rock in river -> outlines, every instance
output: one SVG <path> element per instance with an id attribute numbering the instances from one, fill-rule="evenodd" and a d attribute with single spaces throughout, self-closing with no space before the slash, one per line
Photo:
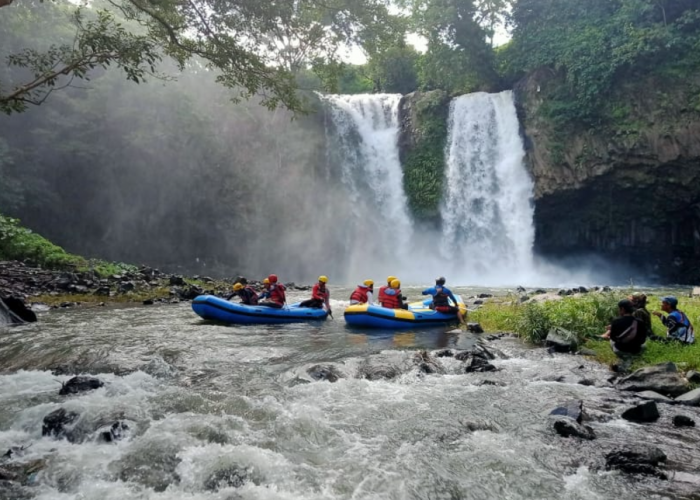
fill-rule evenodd
<path id="1" fill-rule="evenodd" d="M 653 391 L 663 395 L 679 396 L 686 393 L 689 387 L 688 381 L 679 373 L 675 364 L 669 362 L 639 369 L 632 374 L 618 380 L 617 385 L 620 390 L 637 392 L 646 391 Z"/>
<path id="2" fill-rule="evenodd" d="M 661 462 L 665 462 L 668 459 L 663 451 L 655 447 L 637 446 L 611 452 L 606 455 L 606 466 L 607 470 L 616 469 L 627 473 L 653 475 L 666 480 L 667 476 L 656 468 Z"/>
<path id="3" fill-rule="evenodd" d="M 682 404 L 690 406 L 700 406 L 700 387 L 684 394 L 676 398 L 675 401 Z"/>
<path id="4" fill-rule="evenodd" d="M 656 403 L 653 401 L 647 401 L 628 409 L 622 413 L 622 418 L 629 421 L 640 422 L 652 422 L 657 420 L 660 416 Z"/>
<path id="5" fill-rule="evenodd" d="M 104 385 L 102 381 L 96 378 L 84 376 L 77 376 L 72 378 L 65 383 L 63 385 L 59 392 L 59 395 L 63 395 L 76 394 L 81 392 L 85 392 L 100 388 Z"/>
<path id="6" fill-rule="evenodd" d="M 74 423 L 78 419 L 79 415 L 76 413 L 67 411 L 63 408 L 59 408 L 46 416 L 43 420 L 42 431 L 42 435 L 55 437 L 59 439 L 65 437 L 68 430 L 66 427 Z"/>
<path id="7" fill-rule="evenodd" d="M 575 334 L 567 330 L 560 328 L 554 328 L 548 332 L 546 339 L 546 346 L 551 347 L 556 352 L 568 353 L 569 352 L 575 352 L 577 348 L 577 342 Z"/>
<path id="8" fill-rule="evenodd" d="M 675 415 L 672 420 L 674 427 L 695 427 L 695 421 L 689 417 L 682 415 Z"/>

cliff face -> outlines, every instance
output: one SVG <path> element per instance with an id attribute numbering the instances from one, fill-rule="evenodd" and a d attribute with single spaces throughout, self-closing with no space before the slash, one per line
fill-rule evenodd
<path id="1" fill-rule="evenodd" d="M 642 270 L 643 276 L 669 282 L 687 283 L 700 281 L 700 74 L 690 79 L 676 80 L 651 76 L 641 81 L 622 83 L 610 99 L 605 119 L 596 128 L 562 129 L 554 124 L 547 112 L 558 86 L 563 84 L 561 78 L 549 70 L 539 70 L 518 83 L 515 90 L 527 148 L 527 160 L 535 182 L 536 250 L 547 256 L 569 256 L 577 254 L 596 254 L 629 264 Z"/>

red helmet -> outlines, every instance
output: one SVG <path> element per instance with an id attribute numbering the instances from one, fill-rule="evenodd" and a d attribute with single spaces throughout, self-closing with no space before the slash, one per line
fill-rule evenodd
<path id="1" fill-rule="evenodd" d="M 273 274 L 270 274 L 268 277 L 270 283 L 277 283 L 278 279 L 277 275 Z"/>

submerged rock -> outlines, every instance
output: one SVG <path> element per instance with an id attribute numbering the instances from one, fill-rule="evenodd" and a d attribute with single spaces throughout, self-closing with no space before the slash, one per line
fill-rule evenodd
<path id="1" fill-rule="evenodd" d="M 546 339 L 546 346 L 553 348 L 554 351 L 564 353 L 575 352 L 577 348 L 577 340 L 575 334 L 562 328 L 554 328 L 548 332 Z"/>
<path id="2" fill-rule="evenodd" d="M 675 398 L 675 402 L 690 406 L 700 406 L 700 388 L 691 391 L 683 394 Z"/>
<path id="3" fill-rule="evenodd" d="M 556 408 L 550 412 L 550 416 L 565 416 L 571 418 L 577 422 L 577 423 L 581 424 L 583 419 L 583 401 L 579 400 L 574 400 L 566 403 L 562 406 Z"/>
<path id="4" fill-rule="evenodd" d="M 306 370 L 309 375 L 310 375 L 313 380 L 320 381 L 328 381 L 332 383 L 337 382 L 341 378 L 343 378 L 341 373 L 332 365 L 315 365 Z"/>
<path id="5" fill-rule="evenodd" d="M 418 367 L 421 373 L 428 374 L 444 374 L 445 371 L 441 364 L 435 359 L 426 351 L 420 351 L 414 355 L 413 361 Z"/>
<path id="6" fill-rule="evenodd" d="M 637 393 L 636 396 L 643 399 L 659 402 L 672 404 L 674 401 L 673 399 L 666 397 L 653 391 L 642 391 L 644 392 Z"/>
<path id="7" fill-rule="evenodd" d="M 392 366 L 378 365 L 380 366 L 368 365 L 363 365 L 359 371 L 359 378 L 372 381 L 381 380 L 390 380 L 395 378 L 401 373 L 396 367 Z"/>
<path id="8" fill-rule="evenodd" d="M 667 457 L 663 451 L 658 448 L 642 446 L 636 446 L 619 450 L 611 452 L 606 455 L 606 470 L 619 470 L 627 473 L 636 474 L 653 475 L 667 480 L 667 476 L 657 468 L 660 463 L 666 461 Z"/>
<path id="9" fill-rule="evenodd" d="M 42 431 L 42 436 L 50 436 L 59 439 L 66 437 L 70 430 L 65 427 L 75 423 L 79 417 L 78 413 L 68 411 L 63 408 L 60 408 L 48 414 L 43 420 Z"/>
<path id="10" fill-rule="evenodd" d="M 655 401 L 647 401 L 626 410 L 621 415 L 623 419 L 636 422 L 652 422 L 658 420 L 660 415 Z"/>
<path id="11" fill-rule="evenodd" d="M 637 392 L 646 391 L 653 391 L 664 395 L 679 396 L 687 392 L 689 385 L 687 380 L 679 374 L 675 363 L 664 363 L 648 367 L 642 368 L 637 370 L 631 374 L 618 380 L 617 385 L 620 390 Z"/>
<path id="12" fill-rule="evenodd" d="M 444 349 L 446 350 L 442 350 L 435 353 L 435 356 L 439 358 L 448 357 L 454 357 L 454 353 L 453 351 L 449 349 Z"/>
<path id="13" fill-rule="evenodd" d="M 229 487 L 238 488 L 242 486 L 246 483 L 248 474 L 246 470 L 242 470 L 235 466 L 231 466 L 217 471 L 207 478 L 204 484 L 204 489 L 208 491 L 218 491 L 219 489 Z"/>
<path id="14" fill-rule="evenodd" d="M 592 440 L 596 438 L 595 432 L 589 426 L 585 426 L 569 416 L 551 416 L 550 420 L 553 428 L 556 433 L 563 437 L 576 437 L 587 440 Z"/>
<path id="15" fill-rule="evenodd" d="M 689 417 L 682 415 L 675 415 L 672 420 L 673 425 L 677 427 L 695 427 L 696 424 L 694 420 Z"/>
<path id="16" fill-rule="evenodd" d="M 120 441 L 125 437 L 129 429 L 129 426 L 123 422 L 119 421 L 114 423 L 108 431 L 104 431 L 100 432 L 99 437 L 100 441 L 109 442 Z"/>
<path id="17" fill-rule="evenodd" d="M 479 372 L 484 372 L 497 371 L 497 368 L 485 359 L 479 356 L 473 356 L 467 367 L 465 368 L 466 373 Z"/>
<path id="18" fill-rule="evenodd" d="M 478 386 L 489 386 L 506 387 L 507 385 L 505 382 L 486 379 L 481 381 L 476 384 Z"/>
<path id="19" fill-rule="evenodd" d="M 84 376 L 76 376 L 64 383 L 58 394 L 63 395 L 76 394 L 93 390 L 103 387 L 104 383 L 100 380 L 96 378 Z"/>

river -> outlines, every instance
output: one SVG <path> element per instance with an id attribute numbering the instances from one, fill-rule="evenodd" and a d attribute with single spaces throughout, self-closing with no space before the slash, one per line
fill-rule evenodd
<path id="1" fill-rule="evenodd" d="M 31 444 L 19 460 L 45 459 L 47 464 L 17 496 L 44 500 L 199 499 L 387 499 L 586 499 L 692 498 L 700 488 L 700 431 L 673 428 L 670 416 L 680 413 L 697 418 L 696 410 L 660 405 L 662 419 L 651 425 L 631 424 L 618 416 L 633 397 L 620 394 L 607 383 L 608 369 L 578 356 L 549 354 L 543 349 L 530 349 L 511 337 L 486 342 L 487 346 L 504 354 L 494 361 L 499 372 L 466 374 L 462 363 L 450 357 L 438 358 L 445 374 L 421 374 L 412 360 L 419 349 L 466 349 L 478 341 L 477 335 L 439 330 L 381 334 L 345 328 L 341 302 L 335 301 L 335 319 L 321 323 L 280 326 L 224 326 L 205 323 L 192 313 L 189 303 L 159 306 L 82 309 L 41 313 L 39 323 L 3 331 L 0 338 L 0 450 Z M 655 444 L 667 452 L 669 481 L 648 477 L 632 477 L 604 470 L 604 453 L 627 443 Z M 584 399 L 598 438 L 592 442 L 560 438 L 549 428 L 546 417 L 553 408 L 571 399 Z M 84 436 L 73 443 L 41 436 L 42 418 L 59 407 L 79 413 Z M 59 383 L 68 380 L 71 366 L 100 374 L 104 388 L 74 396 L 58 396 Z M 95 434 L 120 419 L 130 426 L 124 439 L 111 443 L 98 443 Z M 337 382 L 315 381 L 307 370 L 317 364 L 333 365 L 341 377 Z M 392 380 L 369 380 L 360 376 L 377 368 L 398 373 Z M 345 297 L 349 290 L 332 288 L 334 296 Z M 578 384 L 582 379 L 595 381 L 595 387 Z M 485 379 L 500 385 L 481 385 Z"/>

